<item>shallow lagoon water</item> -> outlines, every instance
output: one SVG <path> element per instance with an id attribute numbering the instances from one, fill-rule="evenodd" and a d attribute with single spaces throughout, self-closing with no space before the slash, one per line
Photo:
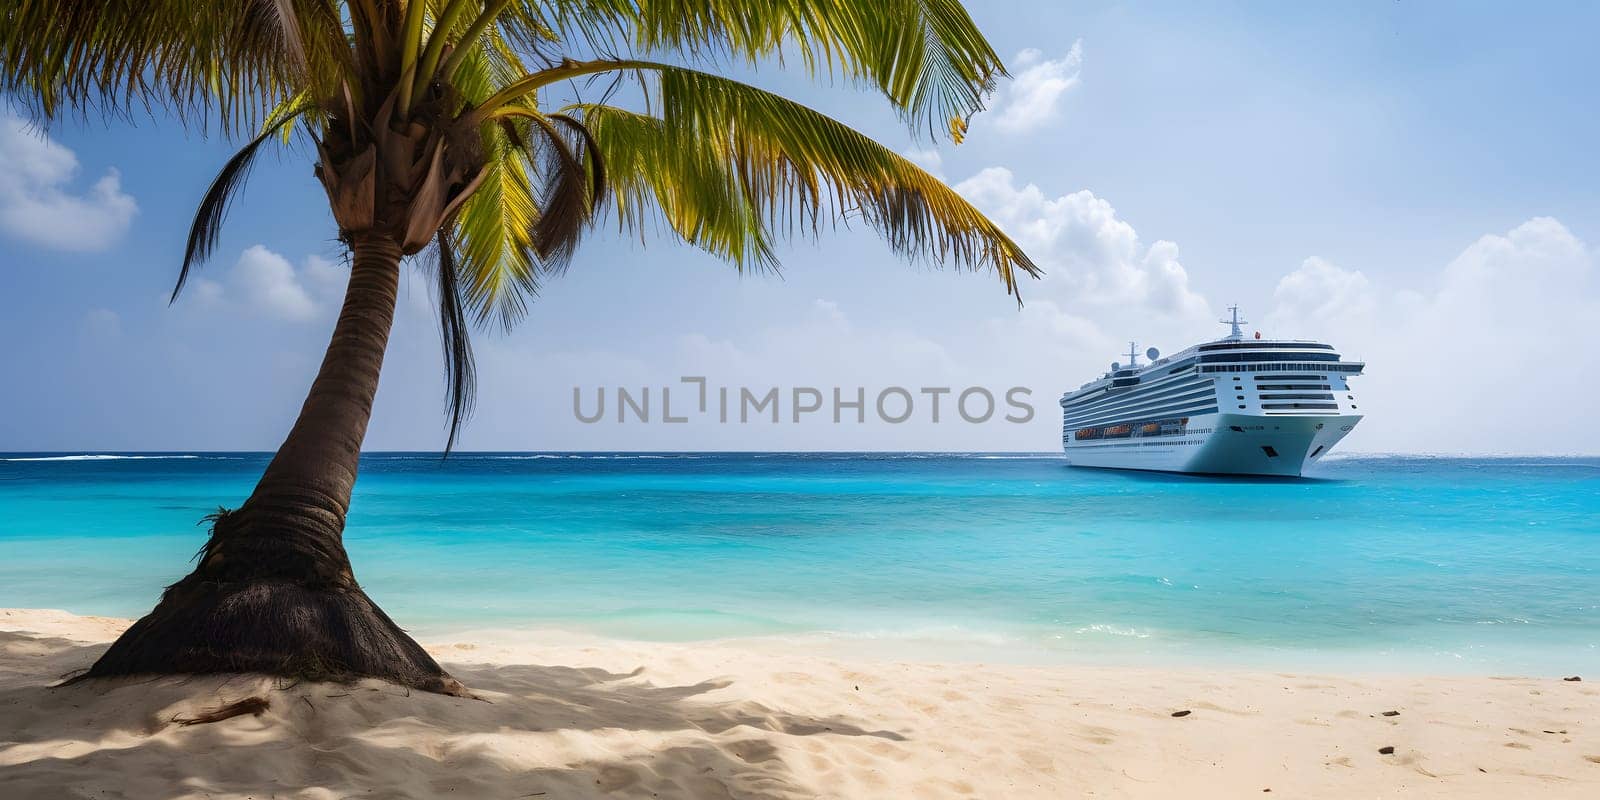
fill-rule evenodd
<path id="1" fill-rule="evenodd" d="M 677 640 L 778 636 L 967 660 L 1214 665 L 1272 669 L 1564 674 L 1600 667 L 1600 459 L 1345 457 L 1326 461 L 1303 480 L 1224 479 L 1071 469 L 1057 456 L 936 454 L 459 454 L 390 454 L 366 456 L 346 539 L 362 585 L 401 623 L 427 637 L 481 628 L 560 629 L 630 638 Z M 181 576 L 204 538 L 200 516 L 245 497 L 267 455 L 192 453 L 128 457 L 40 454 L 0 455 L 0 605 L 134 617 L 151 608 L 161 587 Z"/>

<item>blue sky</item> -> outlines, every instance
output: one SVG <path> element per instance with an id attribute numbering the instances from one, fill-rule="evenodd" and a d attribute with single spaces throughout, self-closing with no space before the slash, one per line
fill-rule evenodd
<path id="1" fill-rule="evenodd" d="M 1382 2 L 1337 4 L 972 2 L 969 7 L 1014 72 L 960 147 L 915 140 L 876 96 L 769 68 L 742 76 L 834 114 L 922 161 L 990 212 L 1048 269 L 1020 313 L 991 278 L 905 266 L 864 230 L 839 231 L 786 249 L 783 276 L 744 276 L 681 244 L 594 236 L 568 276 L 550 286 L 517 333 L 479 335 L 481 405 L 462 442 L 467 449 L 1054 449 L 1059 439 L 1054 396 L 1100 371 L 1130 339 L 1172 350 L 1222 331 L 1213 321 L 1233 301 L 1268 335 L 1322 337 L 1371 365 L 1357 386 L 1371 415 L 1346 444 L 1353 450 L 1443 452 L 1600 452 L 1600 432 L 1565 410 L 1528 414 L 1554 396 L 1593 397 L 1596 389 L 1600 176 L 1600 56 L 1589 37 L 1600 19 L 1592 5 Z M 289 426 L 326 343 L 342 280 L 333 226 L 303 150 L 261 160 L 203 281 L 166 306 L 193 205 L 234 145 L 166 120 L 54 124 L 41 134 L 8 116 L 0 131 L 0 319 L 6 387 L 0 394 L 0 450 L 157 449 L 272 449 Z M 443 442 L 442 384 L 425 280 L 411 273 L 368 442 L 370 449 L 435 449 Z M 926 404 L 905 424 L 834 424 L 825 412 L 792 423 L 787 406 L 791 387 L 879 391 L 889 385 L 1030 389 L 1036 417 L 1026 424 L 929 419 Z M 712 386 L 783 387 L 784 422 L 582 423 L 573 418 L 572 389 L 674 387 L 674 408 L 690 394 L 679 376 L 704 375 Z"/>

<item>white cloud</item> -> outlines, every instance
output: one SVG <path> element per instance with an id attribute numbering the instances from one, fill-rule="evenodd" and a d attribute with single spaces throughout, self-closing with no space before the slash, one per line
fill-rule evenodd
<path id="1" fill-rule="evenodd" d="M 306 320 L 314 316 L 318 306 L 303 286 L 288 260 L 259 244 L 245 250 L 233 269 L 231 277 L 236 288 L 244 295 L 244 299 L 269 314 L 291 320 Z"/>
<path id="2" fill-rule="evenodd" d="M 1085 311 L 1099 310 L 1123 318 L 1142 313 L 1183 321 L 1211 316 L 1206 300 L 1190 288 L 1187 270 L 1181 265 L 1177 244 L 1162 239 L 1146 246 L 1132 225 L 1121 219 L 1109 202 L 1086 190 L 1050 198 L 1036 184 L 1019 185 L 1008 169 L 993 167 L 982 171 L 955 187 L 1008 232 L 1047 273 L 1043 281 L 1024 283 L 1025 296 L 1037 296 Z"/>
<path id="3" fill-rule="evenodd" d="M 1058 59 L 1046 60 L 1042 51 L 1031 48 L 1021 51 L 1012 61 L 1013 80 L 999 91 L 992 115 L 979 116 L 979 120 L 989 118 L 1003 131 L 1021 133 L 1037 129 L 1058 118 L 1061 99 L 1081 83 L 1083 56 L 1082 39 L 1075 41 L 1068 52 Z"/>
<path id="4" fill-rule="evenodd" d="M 1364 449 L 1390 451 L 1545 453 L 1593 452 L 1600 448 L 1593 426 L 1555 424 L 1560 414 L 1544 413 L 1548 404 L 1581 406 L 1600 389 L 1600 343 L 1591 327 L 1600 314 L 1595 253 L 1557 220 L 1535 217 L 1503 235 L 1483 236 L 1418 286 L 1391 286 L 1313 258 L 1280 281 L 1269 321 L 1285 335 L 1320 337 L 1368 363 L 1367 374 L 1355 382 L 1369 416 L 1351 442 Z"/>
<path id="5" fill-rule="evenodd" d="M 334 308 L 342 292 L 347 275 L 341 265 L 316 255 L 306 257 L 298 270 L 287 258 L 259 244 L 245 249 L 230 270 L 218 280 L 203 278 L 195 279 L 192 291 L 198 306 L 209 308 L 244 307 L 269 317 L 297 322 L 315 319 L 323 312 Z"/>
<path id="6" fill-rule="evenodd" d="M 1318 257 L 1306 258 L 1299 269 L 1281 278 L 1274 292 L 1274 309 L 1266 319 L 1268 326 L 1281 331 L 1309 325 L 1325 329 L 1327 321 L 1336 320 L 1346 325 L 1354 321 L 1370 322 L 1376 303 L 1373 286 L 1361 271 L 1346 271 Z"/>
<path id="7" fill-rule="evenodd" d="M 55 249 L 84 252 L 101 251 L 111 247 L 126 231 L 138 210 L 136 200 L 122 191 L 118 172 L 112 168 L 80 194 L 69 189 L 80 168 L 74 152 L 36 131 L 23 120 L 7 112 L 0 112 L 0 229 L 19 239 Z"/>

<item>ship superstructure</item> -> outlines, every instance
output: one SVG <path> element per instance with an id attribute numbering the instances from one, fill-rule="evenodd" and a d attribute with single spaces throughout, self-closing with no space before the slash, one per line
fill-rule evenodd
<path id="1" fill-rule="evenodd" d="M 1305 340 L 1245 338 L 1237 307 L 1231 307 L 1230 335 L 1164 357 L 1152 347 L 1146 354 L 1148 362 L 1140 365 L 1137 346 L 1131 342 L 1127 363 L 1113 363 L 1107 373 L 1062 396 L 1064 449 L 1072 465 L 1197 473 L 1296 476 L 1331 449 L 1363 418 L 1348 379 L 1363 373 L 1364 363 L 1344 360 L 1329 344 Z"/>

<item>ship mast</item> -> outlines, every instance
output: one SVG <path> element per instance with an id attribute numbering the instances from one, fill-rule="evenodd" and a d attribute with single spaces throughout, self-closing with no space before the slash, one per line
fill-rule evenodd
<path id="1" fill-rule="evenodd" d="M 1231 319 L 1218 320 L 1222 324 L 1231 325 L 1231 331 L 1225 340 L 1241 340 L 1243 337 L 1241 326 L 1248 324 L 1248 321 L 1239 319 L 1239 308 L 1236 304 L 1228 307 L 1231 313 Z"/>
<path id="2" fill-rule="evenodd" d="M 1139 366 L 1138 361 L 1138 353 L 1135 341 L 1130 341 L 1129 345 L 1130 349 L 1129 354 L 1128 352 L 1129 359 L 1128 368 L 1136 368 Z"/>

